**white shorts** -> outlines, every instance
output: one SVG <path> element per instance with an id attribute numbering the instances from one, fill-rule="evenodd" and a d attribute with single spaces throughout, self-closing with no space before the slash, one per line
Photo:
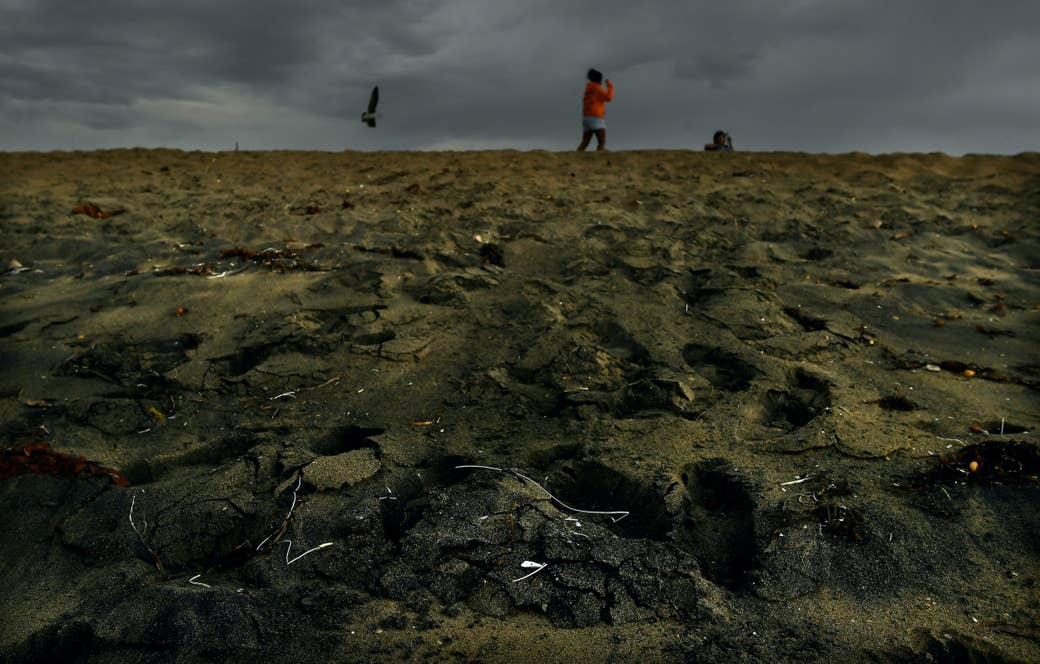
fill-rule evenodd
<path id="1" fill-rule="evenodd" d="M 582 124 L 583 131 L 590 131 L 605 130 L 606 126 L 605 119 L 600 117 L 590 116 L 583 116 Z"/>

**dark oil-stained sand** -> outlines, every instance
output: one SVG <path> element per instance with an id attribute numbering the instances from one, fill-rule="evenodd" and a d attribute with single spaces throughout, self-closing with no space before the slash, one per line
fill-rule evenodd
<path id="1" fill-rule="evenodd" d="M 13 662 L 50 658 L 109 662 L 212 661 L 696 661 L 935 660 L 1021 662 L 1040 660 L 1040 462 L 1035 431 L 1040 424 L 1040 156 L 713 154 L 682 152 L 564 153 L 197 153 L 124 149 L 96 153 L 0 154 L 0 407 L 1 657 Z M 631 512 L 619 521 L 567 509 Z M 523 581 L 525 560 L 548 565 Z"/>

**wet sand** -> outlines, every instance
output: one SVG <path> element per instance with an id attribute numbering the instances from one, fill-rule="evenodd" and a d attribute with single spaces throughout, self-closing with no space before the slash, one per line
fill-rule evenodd
<path id="1" fill-rule="evenodd" d="M 122 150 L 84 153 L 5 153 L 0 163 L 0 530 L 4 532 L 0 660 L 213 661 L 803 661 L 1040 660 L 1040 450 L 1040 156 L 717 154 L 683 152 L 237 153 Z"/>

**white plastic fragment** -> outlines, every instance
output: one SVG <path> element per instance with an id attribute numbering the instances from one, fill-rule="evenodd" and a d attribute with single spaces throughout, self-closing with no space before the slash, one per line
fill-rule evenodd
<path id="1" fill-rule="evenodd" d="M 538 573 L 547 567 L 549 563 L 540 563 L 538 562 L 525 560 L 520 565 L 521 568 L 528 569 L 533 569 L 535 570 L 526 575 L 513 580 L 513 582 L 521 581 L 530 577 Z"/>

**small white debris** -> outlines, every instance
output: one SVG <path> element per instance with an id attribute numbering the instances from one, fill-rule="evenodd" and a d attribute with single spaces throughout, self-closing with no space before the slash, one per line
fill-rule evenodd
<path id="1" fill-rule="evenodd" d="M 290 565 L 313 552 L 332 546 L 335 543 L 331 542 L 323 543 L 298 555 L 290 560 L 289 557 L 292 546 L 291 540 L 282 540 L 282 543 L 287 543 L 288 545 L 286 552 L 286 566 Z"/>
<path id="2" fill-rule="evenodd" d="M 521 568 L 528 569 L 534 568 L 534 571 L 522 577 L 513 580 L 513 582 L 521 581 L 530 577 L 538 573 L 548 566 L 548 564 L 525 560 L 520 565 Z"/>
<path id="3" fill-rule="evenodd" d="M 189 583 L 194 585 L 201 586 L 207 588 L 211 588 L 210 585 L 203 582 L 197 581 L 201 576 L 201 574 L 197 574 L 190 579 L 189 578 Z"/>

